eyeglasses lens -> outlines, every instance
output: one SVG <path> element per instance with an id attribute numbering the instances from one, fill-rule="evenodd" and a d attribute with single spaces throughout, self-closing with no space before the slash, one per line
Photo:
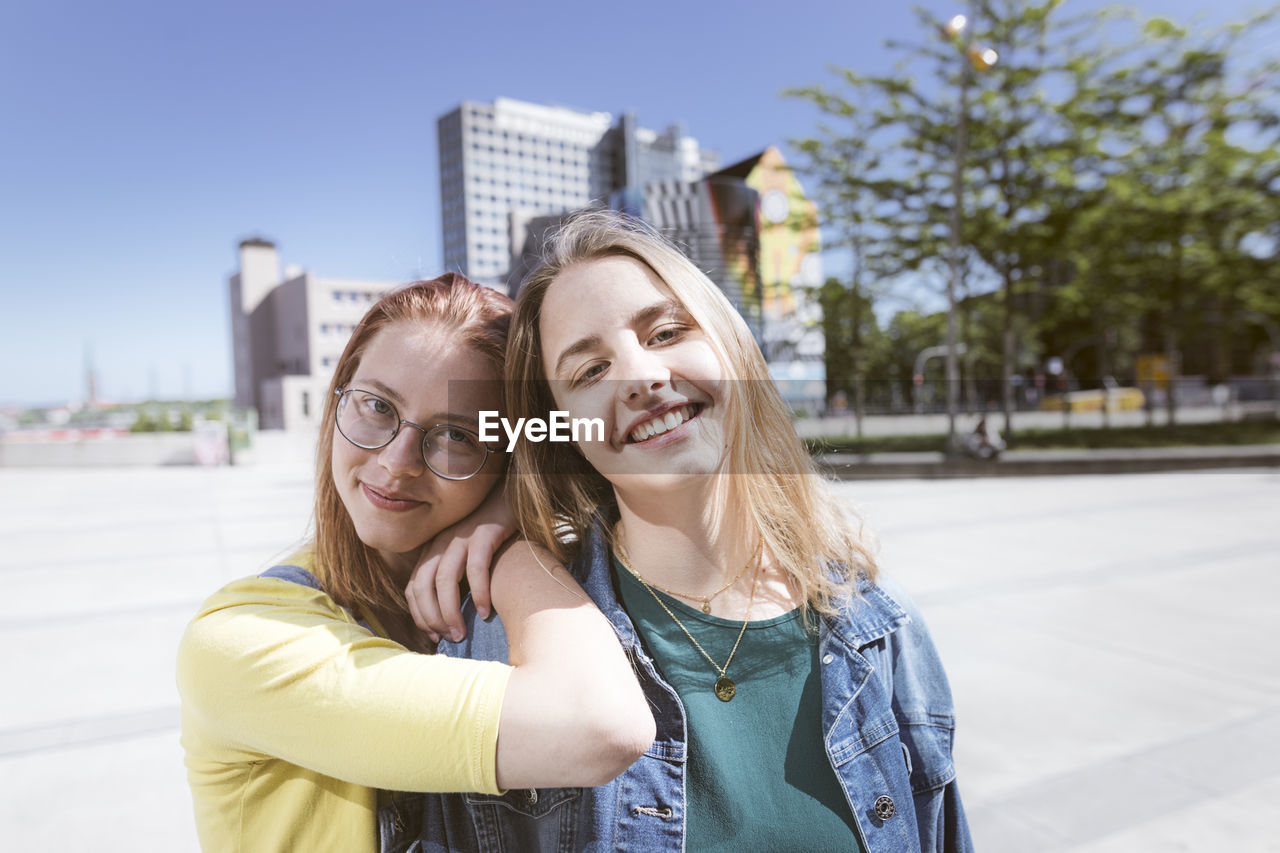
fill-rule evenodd
<path id="1" fill-rule="evenodd" d="M 398 412 L 388 400 L 368 392 L 352 389 L 343 393 L 337 409 L 337 425 L 342 435 L 355 445 L 367 449 L 378 449 L 387 445 L 394 439 L 402 422 Z M 478 473 L 485 463 L 488 451 L 476 434 L 464 428 L 445 424 L 424 431 L 421 448 L 425 463 L 437 475 L 450 479 L 466 479 Z"/>
<path id="2" fill-rule="evenodd" d="M 337 415 L 338 426 L 343 435 L 355 445 L 368 449 L 377 449 L 392 441 L 399 426 L 399 416 L 393 405 L 379 396 L 357 390 L 346 391 L 340 400 Z"/>
<path id="3" fill-rule="evenodd" d="M 487 453 L 477 436 L 464 429 L 448 425 L 431 428 L 423 437 L 423 454 L 428 466 L 436 473 L 446 478 L 466 478 L 478 472 L 484 463 Z"/>

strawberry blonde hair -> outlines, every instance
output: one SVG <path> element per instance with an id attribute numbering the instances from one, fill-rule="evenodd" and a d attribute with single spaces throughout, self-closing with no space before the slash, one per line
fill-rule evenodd
<path id="1" fill-rule="evenodd" d="M 427 651 L 426 636 L 415 631 L 404 595 L 375 550 L 362 542 L 339 494 L 332 471 L 332 453 L 336 430 L 337 391 L 344 388 L 354 375 L 362 357 L 373 338 L 386 327 L 399 323 L 418 324 L 474 350 L 501 376 L 513 303 L 506 295 L 473 282 L 454 272 L 435 279 L 411 283 L 384 296 L 369 309 L 354 331 L 338 361 L 326 399 L 317 450 L 313 545 L 316 571 L 326 592 L 338 603 L 356 613 L 363 610 L 373 615 L 396 640 L 411 648 Z"/>

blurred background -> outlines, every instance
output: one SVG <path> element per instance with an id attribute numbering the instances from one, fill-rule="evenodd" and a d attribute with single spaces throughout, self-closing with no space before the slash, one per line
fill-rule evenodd
<path id="1" fill-rule="evenodd" d="M 959 703 L 989 728 L 1007 696 L 991 688 L 972 636 L 1001 611 L 944 568 L 962 546 L 1015 588 L 1057 548 L 1059 577 L 1095 584 L 1121 552 L 1141 565 L 1223 570 L 1212 553 L 1241 554 L 1235 583 L 1253 608 L 1220 628 L 1239 642 L 1231 678 L 1178 690 L 1260 690 L 1211 719 L 1191 714 L 1162 735 L 1164 747 L 1271 719 L 1280 673 L 1247 642 L 1277 620 L 1268 572 L 1280 550 L 1262 531 L 1274 506 L 1280 435 L 1280 23 L 1277 7 L 1236 0 L 1135 0 L 1125 7 L 1087 0 L 935 0 L 913 7 L 857 2 L 597 4 L 289 3 L 19 2 L 6 4 L 0 48 L 0 282 L 0 504 L 11 600 L 0 611 L 10 697 L 0 704 L 0 763 L 16 797 L 0 823 L 0 843 L 24 850 L 52 826 L 37 805 L 68 787 L 93 804 L 65 827 L 77 839 L 114 813 L 125 850 L 162 807 L 170 828 L 154 849 L 192 849 L 171 679 L 173 643 L 203 594 L 259 567 L 306 533 L 312 447 L 332 366 L 369 303 L 400 283 L 453 270 L 515 295 L 544 235 L 570 212 L 595 203 L 630 212 L 668 234 L 713 278 L 747 320 L 804 435 L 849 496 L 902 537 L 904 578 L 948 640 Z M 1235 801 L 1233 847 L 1208 828 L 1239 786 L 1189 782 L 1133 819 L 1081 828 L 1050 807 L 1013 797 L 1025 778 L 987 750 L 1007 748 L 996 731 L 968 747 L 980 849 L 1280 849 Z M 1043 802 L 1069 803 L 1117 775 L 1096 762 L 1068 771 L 1047 762 Z M 1100 691 L 1126 720 L 1145 713 L 1113 685 L 1142 682 L 1156 653 L 1136 639 Z M 1177 642 L 1188 614 L 1156 607 L 1148 613 L 1150 646 Z M 1032 584 L 1038 604 L 1058 615 L 1065 587 Z M 954 514 L 976 494 L 992 509 L 960 525 Z M 1138 726 L 1110 758 L 1145 754 Z M 1174 526 L 1218 540 L 1214 550 L 1170 535 Z M 1172 578 L 1129 591 L 1138 610 Z M 114 771 L 140 754 L 130 785 L 111 784 Z M 1059 748 L 1071 754 L 1100 733 L 1075 731 Z M 1146 517 L 1154 498 L 1182 507 L 1162 519 Z"/>
<path id="2" fill-rule="evenodd" d="M 0 381 L 5 464 L 18 464 L 14 433 L 40 426 L 183 432 L 213 419 L 269 428 L 314 428 L 315 400 L 353 324 L 377 292 L 451 269 L 514 293 L 541 236 L 565 213 L 596 202 L 638 214 L 679 241 L 742 310 L 800 416 L 851 416 L 855 436 L 869 414 L 994 411 L 1003 431 L 1017 433 L 1017 413 L 1052 409 L 1069 428 L 1077 410 L 1118 425 L 1177 421 L 1176 409 L 1274 403 L 1280 360 L 1277 18 L 1252 2 L 1176 0 L 1112 8 L 1096 2 L 995 1 L 902 7 L 854 3 L 645 5 L 644 11 L 568 2 L 541 9 L 390 1 L 372 12 L 346 4 L 232 3 L 197 9 L 155 4 L 15 3 L 8 8 L 0 70 L 7 131 L 0 140 L 0 279 L 8 295 L 0 355 L 13 368 Z"/>

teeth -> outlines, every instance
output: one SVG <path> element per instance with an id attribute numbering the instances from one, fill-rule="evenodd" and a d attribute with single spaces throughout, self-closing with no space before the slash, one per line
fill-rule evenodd
<path id="1" fill-rule="evenodd" d="M 665 414 L 645 423 L 634 429 L 630 436 L 634 442 L 642 442 L 655 435 L 662 434 L 675 428 L 687 420 L 692 416 L 693 408 L 690 404 L 670 411 Z"/>

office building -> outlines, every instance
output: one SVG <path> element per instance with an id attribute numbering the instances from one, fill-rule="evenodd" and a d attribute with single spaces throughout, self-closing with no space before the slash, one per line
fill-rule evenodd
<path id="1" fill-rule="evenodd" d="M 492 102 L 465 102 L 438 120 L 443 258 L 445 269 L 459 271 L 480 282 L 506 289 L 513 256 L 519 257 L 528 221 L 580 209 L 594 202 L 636 212 L 644 185 L 660 180 L 695 181 L 718 167 L 718 154 L 702 148 L 676 124 L 659 133 L 639 126 L 634 115 L 627 113 L 616 119 L 610 114 L 539 105 L 499 97 Z"/>
<path id="2" fill-rule="evenodd" d="M 234 362 L 235 406 L 256 409 L 260 428 L 296 430 L 316 427 L 324 409 L 324 397 L 339 358 L 352 332 L 371 304 L 394 287 L 395 283 L 321 278 L 291 265 L 282 274 L 275 244 L 256 237 L 239 243 L 239 270 L 229 278 Z"/>

